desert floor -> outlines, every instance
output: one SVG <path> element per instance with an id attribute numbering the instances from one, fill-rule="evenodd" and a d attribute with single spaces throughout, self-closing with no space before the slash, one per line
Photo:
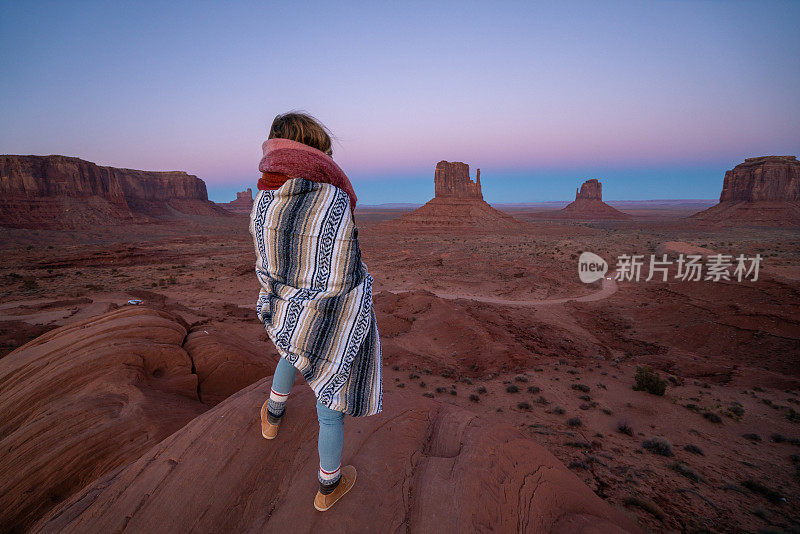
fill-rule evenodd
<path id="1" fill-rule="evenodd" d="M 523 222 L 518 231 L 499 233 L 464 231 L 408 233 L 386 221 L 400 212 L 361 208 L 356 215 L 363 258 L 375 280 L 374 299 L 383 346 L 385 390 L 402 388 L 512 424 L 547 448 L 603 498 L 632 516 L 642 527 L 654 531 L 797 531 L 800 521 L 800 231 L 788 229 L 712 228 L 685 222 L 679 212 L 644 214 L 625 222 L 558 222 L 527 219 L 524 209 L 512 213 Z M 168 224 L 101 228 L 83 233 L 3 228 L 0 249 L 0 357 L 49 329 L 121 306 L 134 297 L 170 310 L 192 324 L 211 324 L 271 353 L 275 352 L 253 310 L 258 290 L 247 217 L 194 218 Z M 758 282 L 598 282 L 586 286 L 577 279 L 577 256 L 591 250 L 613 264 L 618 254 L 674 254 L 692 247 L 728 254 L 764 257 Z M 663 397 L 632 389 L 637 366 L 652 365 L 668 383 Z"/>

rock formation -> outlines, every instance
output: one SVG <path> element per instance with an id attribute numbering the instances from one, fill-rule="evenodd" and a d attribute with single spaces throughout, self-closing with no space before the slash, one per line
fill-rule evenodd
<path id="1" fill-rule="evenodd" d="M 181 346 L 186 334 L 186 327 L 169 314 L 142 307 L 127 306 L 105 314 L 55 329 L 35 339 L 0 359 L 0 448 L 0 531 L 23 531 L 30 523 L 73 492 L 112 470 L 138 458 L 151 447 L 206 410 L 197 397 L 197 376 L 192 373 L 192 361 Z"/>
<path id="2" fill-rule="evenodd" d="M 264 377 L 272 375 L 278 360 L 278 354 L 272 342 L 265 340 L 262 346 L 255 347 L 239 338 L 240 337 L 217 326 L 203 324 L 192 328 L 185 339 L 183 346 L 191 358 L 198 381 L 197 391 L 200 399 L 204 404 L 213 406 L 238 391 Z M 250 312 L 255 315 L 254 309 Z"/>
<path id="3" fill-rule="evenodd" d="M 461 162 L 455 162 L 439 161 L 436 166 L 434 179 L 435 189 L 435 197 L 477 198 L 483 200 L 480 182 L 480 169 L 477 169 L 476 180 L 474 183 L 470 178 L 469 173 L 469 165 Z"/>
<path id="4" fill-rule="evenodd" d="M 181 171 L 162 172 L 104 167 L 78 158 L 63 156 L 34 156 L 0 155 L 0 225 L 18 227 L 80 228 L 94 225 L 152 221 L 173 218 L 181 214 L 204 215 L 229 215 L 226 211 L 208 200 L 205 183 L 201 179 Z"/>
<path id="5" fill-rule="evenodd" d="M 584 182 L 579 189 L 576 189 L 576 193 L 575 200 L 585 199 L 586 200 L 597 200 L 602 201 L 602 184 L 596 179 L 591 179 Z"/>
<path id="6" fill-rule="evenodd" d="M 247 188 L 245 191 L 237 192 L 235 200 L 227 203 L 218 203 L 218 205 L 233 213 L 249 215 L 252 210 L 252 206 L 254 201 L 251 188 Z"/>
<path id="7" fill-rule="evenodd" d="M 508 424 L 498 423 L 447 403 L 440 403 L 411 393 L 385 392 L 383 412 L 375 416 L 348 419 L 343 461 L 357 465 L 359 479 L 349 495 L 325 514 L 315 513 L 310 505 L 317 487 L 317 419 L 313 394 L 307 386 L 297 384 L 289 401 L 287 418 L 275 443 L 262 439 L 258 414 L 269 389 L 269 378 L 258 382 L 232 396 L 147 451 L 141 458 L 83 488 L 37 523 L 30 532 L 183 532 L 317 531 L 348 532 L 376 531 L 447 532 L 495 531 L 500 532 L 610 533 L 639 532 L 637 526 L 623 513 L 605 503 L 549 452 Z"/>
<path id="8" fill-rule="evenodd" d="M 485 229 L 516 228 L 520 223 L 511 216 L 492 207 L 483 200 L 480 179 L 480 170 L 478 170 L 475 183 L 469 178 L 469 165 L 459 162 L 440 161 L 436 167 L 434 179 L 435 197 L 421 207 L 394 220 L 383 223 L 405 230 L 434 230 L 466 228 L 472 231 Z"/>
<path id="9" fill-rule="evenodd" d="M 23 531 L 50 508 L 79 489 L 120 466 L 137 459 L 158 442 L 233 393 L 273 373 L 278 355 L 270 342 L 254 347 L 220 326 L 204 324 L 187 331 L 187 325 L 176 315 L 146 306 L 125 306 L 51 330 L 0 359 L 0 446 L 0 531 Z"/>
<path id="10" fill-rule="evenodd" d="M 629 215 L 614 208 L 602 201 L 602 184 L 596 179 L 589 179 L 582 184 L 580 189 L 576 190 L 576 196 L 574 201 L 559 211 L 538 213 L 534 216 L 544 218 L 553 218 L 583 220 L 622 220 L 630 218 Z"/>
<path id="11" fill-rule="evenodd" d="M 748 159 L 725 173 L 719 204 L 691 216 L 696 220 L 724 224 L 747 224 L 769 226 L 800 225 L 800 163 L 795 156 L 763 156 Z"/>

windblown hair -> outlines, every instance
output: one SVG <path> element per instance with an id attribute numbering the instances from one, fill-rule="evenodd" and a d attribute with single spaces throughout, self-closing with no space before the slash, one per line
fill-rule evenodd
<path id="1" fill-rule="evenodd" d="M 312 116 L 308 114 L 300 112 L 289 112 L 276 116 L 271 126 L 268 139 L 277 138 L 287 139 L 302 143 L 317 149 L 330 156 L 332 155 L 332 144 L 331 135 L 328 129 Z"/>

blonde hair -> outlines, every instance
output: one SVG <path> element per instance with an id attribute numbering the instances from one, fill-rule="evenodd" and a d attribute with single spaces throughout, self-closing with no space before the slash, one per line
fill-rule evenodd
<path id="1" fill-rule="evenodd" d="M 276 116 L 271 126 L 268 138 L 279 138 L 293 140 L 307 145 L 317 149 L 330 156 L 332 155 L 332 144 L 331 135 L 328 129 L 312 116 L 306 113 L 300 112 L 287 112 Z"/>

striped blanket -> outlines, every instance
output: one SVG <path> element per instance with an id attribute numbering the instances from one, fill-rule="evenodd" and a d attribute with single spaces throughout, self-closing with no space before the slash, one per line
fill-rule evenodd
<path id="1" fill-rule="evenodd" d="M 287 181 L 277 190 L 261 190 L 256 197 L 251 214 L 250 229 L 256 252 L 256 274 L 261 286 L 256 306 L 257 313 L 279 353 L 299 370 L 323 405 L 352 416 L 376 415 L 382 408 L 382 375 L 381 346 L 372 301 L 372 278 L 362 260 L 347 193 L 330 184 L 295 178 Z"/>

